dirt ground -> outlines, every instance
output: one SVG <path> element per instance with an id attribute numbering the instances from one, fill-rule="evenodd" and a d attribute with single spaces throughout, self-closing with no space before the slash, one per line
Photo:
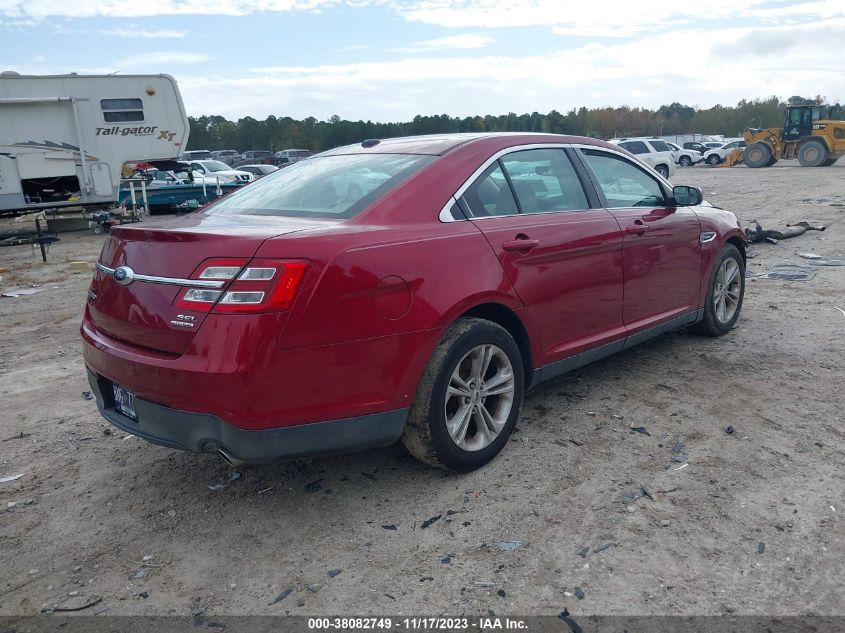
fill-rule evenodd
<path id="1" fill-rule="evenodd" d="M 828 230 L 750 248 L 748 291 L 739 327 L 718 341 L 676 332 L 547 383 L 528 394 L 517 432 L 502 454 L 484 469 L 461 477 L 424 467 L 397 447 L 351 455 L 232 469 L 219 459 L 155 447 L 108 426 L 88 399 L 78 328 L 91 271 L 73 272 L 69 261 L 96 261 L 102 237 L 68 233 L 51 249 L 46 266 L 25 247 L 0 249 L 2 290 L 40 283 L 40 294 L 0 300 L 0 478 L 21 473 L 23 477 L 0 486 L 0 615 L 24 615 L 57 606 L 80 606 L 101 596 L 102 601 L 81 613 L 134 614 L 309 614 L 558 614 L 565 606 L 574 614 L 842 614 L 845 591 L 845 478 L 842 471 L 845 452 L 845 313 L 845 267 L 820 267 L 811 281 L 776 281 L 756 276 L 777 262 L 810 265 L 798 252 L 845 258 L 845 164 L 814 170 L 783 162 L 767 170 L 680 168 L 673 182 L 702 186 L 708 200 L 769 226 L 805 220 L 826 225 Z"/>

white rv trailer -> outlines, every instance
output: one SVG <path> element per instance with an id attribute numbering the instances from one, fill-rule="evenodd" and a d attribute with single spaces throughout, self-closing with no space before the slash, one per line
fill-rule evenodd
<path id="1" fill-rule="evenodd" d="M 70 206 L 110 206 L 116 203 L 124 163 L 176 159 L 187 145 L 189 125 L 176 81 L 168 75 L 121 75 L 87 76 L 73 74 L 53 76 L 23 76 L 13 72 L 0 73 L 0 216 Z"/>

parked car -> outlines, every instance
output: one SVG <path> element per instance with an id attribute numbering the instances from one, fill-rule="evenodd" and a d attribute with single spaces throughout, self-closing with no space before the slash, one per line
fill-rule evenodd
<path id="1" fill-rule="evenodd" d="M 167 170 L 149 169 L 142 172 L 147 181 L 147 187 L 159 187 L 177 184 L 185 184 L 190 182 L 186 173 L 177 174 L 173 171 Z"/>
<path id="2" fill-rule="evenodd" d="M 720 164 L 726 157 L 730 151 L 736 148 L 740 148 L 744 149 L 747 143 L 743 140 L 734 140 L 723 144 L 718 147 L 710 149 L 704 154 L 704 160 L 707 164 L 714 165 Z"/>
<path id="3" fill-rule="evenodd" d="M 193 150 L 189 151 L 182 152 L 181 159 L 182 161 L 205 160 L 209 160 L 213 159 L 212 153 L 207 150 Z"/>
<path id="4" fill-rule="evenodd" d="M 303 149 L 287 149 L 279 151 L 274 154 L 274 163 L 279 166 L 297 162 L 306 159 L 314 154 L 309 150 Z"/>
<path id="5" fill-rule="evenodd" d="M 685 142 L 683 145 L 683 149 L 693 150 L 697 151 L 702 154 L 711 148 L 708 147 L 701 142 Z"/>
<path id="6" fill-rule="evenodd" d="M 205 160 L 203 161 L 192 161 L 190 164 L 193 171 L 193 181 L 197 183 L 216 184 L 218 178 L 221 183 L 236 182 L 245 184 L 255 180 L 255 176 L 249 172 L 233 169 L 224 163 L 212 160 Z"/>
<path id="7" fill-rule="evenodd" d="M 241 157 L 240 153 L 235 150 L 220 150 L 211 152 L 211 157 L 216 160 L 218 160 L 227 164 L 230 165 L 234 162 L 240 161 Z"/>
<path id="8" fill-rule="evenodd" d="M 673 156 L 676 164 L 686 167 L 695 165 L 703 160 L 703 157 L 701 153 L 695 150 L 680 148 L 677 144 L 670 142 L 666 142 L 672 151 Z"/>
<path id="9" fill-rule="evenodd" d="M 335 191 L 338 196 L 353 200 L 358 200 L 364 195 L 377 188 L 391 178 L 390 174 L 378 171 L 365 167 L 358 169 L 352 169 L 333 177 L 331 181 Z"/>
<path id="10" fill-rule="evenodd" d="M 614 139 L 610 141 L 635 155 L 648 165 L 652 167 L 665 178 L 671 177 L 674 173 L 674 167 L 675 161 L 670 148 L 662 139 L 640 137 L 638 138 L 630 138 Z"/>
<path id="11" fill-rule="evenodd" d="M 257 179 L 279 170 L 279 168 L 273 165 L 259 164 L 254 165 L 240 165 L 236 168 L 240 171 L 250 172 Z"/>
<path id="12" fill-rule="evenodd" d="M 246 151 L 240 156 L 243 161 L 253 161 L 257 163 L 263 163 L 267 159 L 272 159 L 273 153 L 269 151 L 261 150 L 252 150 Z"/>
<path id="13" fill-rule="evenodd" d="M 369 141 L 327 151 L 235 191 L 195 213 L 173 220 L 114 227 L 103 245 L 89 291 L 81 329 L 84 359 L 98 410 L 114 425 L 153 443 L 190 451 L 218 453 L 232 464 L 355 450 L 402 441 L 422 462 L 462 472 L 483 466 L 505 446 L 519 417 L 526 388 L 674 329 L 688 327 L 712 337 L 729 333 L 739 317 L 744 294 L 745 240 L 734 213 L 707 204 L 696 187 L 675 186 L 618 146 L 591 138 L 552 135 L 457 134 Z M 357 201 L 338 194 L 331 183 L 363 168 L 388 177 Z"/>

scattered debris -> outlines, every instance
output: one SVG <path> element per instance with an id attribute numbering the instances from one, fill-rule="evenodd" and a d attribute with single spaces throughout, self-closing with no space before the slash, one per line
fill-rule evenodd
<path id="1" fill-rule="evenodd" d="M 241 478 L 241 474 L 239 471 L 235 471 L 230 474 L 229 479 L 230 482 L 235 481 Z"/>
<path id="2" fill-rule="evenodd" d="M 593 549 L 593 553 L 599 553 L 608 549 L 612 547 L 616 547 L 619 545 L 614 542 L 609 542 L 598 546 Z"/>
<path id="3" fill-rule="evenodd" d="M 670 521 L 667 519 L 662 519 L 660 523 L 660 526 L 663 527 L 669 527 L 670 525 Z"/>
<path id="4" fill-rule="evenodd" d="M 363 471 L 362 470 L 361 475 L 367 478 L 375 481 L 377 479 L 374 474 Z"/>
<path id="5" fill-rule="evenodd" d="M 764 276 L 770 279 L 774 279 L 792 281 L 807 281 L 811 279 L 815 276 L 817 269 L 812 267 L 790 264 L 777 264 L 770 269 Z"/>
<path id="6" fill-rule="evenodd" d="M 290 595 L 293 591 L 293 587 L 288 587 L 280 592 L 269 604 L 270 605 L 276 604 L 284 599 Z"/>
<path id="7" fill-rule="evenodd" d="M 324 477 L 319 479 L 305 485 L 305 492 L 316 492 L 322 489 L 322 482 L 324 481 Z"/>
<path id="8" fill-rule="evenodd" d="M 330 578 L 333 578 L 338 576 L 342 573 L 342 569 L 336 568 L 328 571 L 327 574 Z"/>
<path id="9" fill-rule="evenodd" d="M 815 260 L 818 259 L 823 259 L 823 256 L 813 253 L 798 253 L 798 256 L 805 259 Z"/>
<path id="10" fill-rule="evenodd" d="M 496 586 L 496 583 L 492 581 L 481 581 L 476 580 L 474 583 L 475 587 L 480 588 L 492 588 Z"/>
<path id="11" fill-rule="evenodd" d="M 33 295 L 42 292 L 45 288 L 18 288 L 14 289 L 8 290 L 0 295 L 0 296 L 10 298 L 19 298 L 20 296 L 24 296 Z"/>
<path id="12" fill-rule="evenodd" d="M 40 611 L 47 614 L 57 612 L 74 612 L 83 610 L 94 606 L 102 602 L 103 598 L 101 597 L 94 597 L 92 600 L 80 606 L 74 607 L 60 607 L 44 608 Z M 78 595 L 78 592 L 70 592 L 74 593 Z"/>
<path id="13" fill-rule="evenodd" d="M 629 431 L 639 433 L 647 436 L 651 436 L 651 435 L 645 427 L 641 426 L 637 427 L 631 427 Z"/>
<path id="14" fill-rule="evenodd" d="M 580 438 L 569 438 L 569 442 L 577 446 L 583 446 L 586 442 L 584 439 Z"/>
<path id="15" fill-rule="evenodd" d="M 443 515 L 439 514 L 435 516 L 428 519 L 421 524 L 421 529 L 425 529 L 427 528 L 437 521 L 441 519 L 442 516 Z"/>
<path id="16" fill-rule="evenodd" d="M 502 598 L 504 598 L 506 597 L 506 593 L 504 590 L 500 589 L 497 591 L 497 595 Z"/>
<path id="17" fill-rule="evenodd" d="M 765 551 L 765 543 L 761 542 L 759 542 L 757 546 L 757 552 L 762 555 Z"/>
<path id="18" fill-rule="evenodd" d="M 677 463 L 683 463 L 687 461 L 688 457 L 687 455 L 680 453 L 673 455 L 673 460 Z"/>
<path id="19" fill-rule="evenodd" d="M 425 577 L 421 577 L 419 582 L 421 583 L 426 582 L 430 582 L 434 580 L 434 578 L 430 576 L 423 576 Z"/>
<path id="20" fill-rule="evenodd" d="M 552 443 L 559 446 L 564 447 L 568 446 L 567 445 L 567 441 L 562 439 L 557 439 L 552 442 Z"/>
<path id="21" fill-rule="evenodd" d="M 590 551 L 590 547 L 583 547 L 578 553 L 579 556 L 583 558 L 587 558 L 586 557 Z"/>
<path id="22" fill-rule="evenodd" d="M 765 241 L 773 244 L 777 244 L 781 240 L 798 236 L 803 234 L 810 230 L 820 231 L 824 231 L 826 227 L 822 225 L 821 226 L 811 225 L 806 222 L 800 222 L 794 225 L 788 225 L 784 230 L 765 230 L 756 220 L 754 221 L 755 229 L 745 228 L 746 240 L 750 243 L 756 243 Z"/>
<path id="23" fill-rule="evenodd" d="M 655 500 L 653 496 L 650 492 L 646 487 L 641 485 L 641 489 L 643 496 L 647 497 L 650 500 L 654 502 Z"/>
<path id="24" fill-rule="evenodd" d="M 732 435 L 735 431 L 734 427 L 729 425 L 724 430 L 724 432 L 728 435 Z"/>
<path id="25" fill-rule="evenodd" d="M 452 555 L 450 554 L 440 559 L 440 563 L 443 564 L 450 564 L 452 560 Z"/>
<path id="26" fill-rule="evenodd" d="M 683 469 L 690 465 L 688 463 L 684 463 L 680 467 L 673 469 L 676 471 L 682 470 Z"/>
<path id="27" fill-rule="evenodd" d="M 307 586 L 308 591 L 312 593 L 317 593 L 320 589 L 321 587 L 322 586 L 316 583 L 312 583 Z"/>
<path id="28" fill-rule="evenodd" d="M 23 473 L 20 474 L 7 476 L 0 478 L 0 483 L 4 483 L 14 481 L 23 477 Z"/>
<path id="29" fill-rule="evenodd" d="M 584 590 L 580 587 L 576 586 L 574 590 L 574 594 L 577 599 L 582 600 L 585 598 L 585 594 Z"/>
<path id="30" fill-rule="evenodd" d="M 89 401 L 93 399 L 93 395 L 92 395 L 91 391 L 83 391 L 81 395 L 85 400 L 89 400 Z"/>
<path id="31" fill-rule="evenodd" d="M 685 443 L 681 441 L 679 441 L 673 446 L 672 450 L 673 454 L 682 454 L 685 448 Z"/>
<path id="32" fill-rule="evenodd" d="M 31 433 L 30 433 L 21 432 L 17 434 L 3 439 L 2 441 L 4 442 L 16 440 L 25 438 L 31 436 Z"/>
<path id="33" fill-rule="evenodd" d="M 399 528 L 394 524 L 387 524 L 380 527 L 384 528 L 382 529 L 395 531 Z"/>
<path id="34" fill-rule="evenodd" d="M 845 310 L 841 309 L 843 308 L 835 307 L 835 306 L 833 307 L 845 316 Z"/>
<path id="35" fill-rule="evenodd" d="M 219 491 L 224 489 L 226 487 L 224 484 L 220 483 L 216 483 L 208 486 L 209 490 L 215 491 Z"/>
<path id="36" fill-rule="evenodd" d="M 512 540 L 507 540 L 496 543 L 497 548 L 502 551 L 512 551 L 517 549 L 523 545 L 520 541 Z"/>

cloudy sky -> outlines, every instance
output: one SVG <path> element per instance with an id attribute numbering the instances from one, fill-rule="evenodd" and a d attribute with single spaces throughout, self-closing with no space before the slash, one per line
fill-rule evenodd
<path id="1" fill-rule="evenodd" d="M 821 94 L 831 100 L 844 100 L 845 0 L 158 0 L 0 0 L 0 69 L 32 74 L 69 73 L 169 73 L 178 80 L 189 115 L 221 114 L 230 118 L 281 116 L 401 121 L 419 114 L 465 115 L 560 111 L 579 106 L 623 105 L 653 107 L 674 101 L 706 107 L 718 103 L 734 105 L 740 98 Z"/>

